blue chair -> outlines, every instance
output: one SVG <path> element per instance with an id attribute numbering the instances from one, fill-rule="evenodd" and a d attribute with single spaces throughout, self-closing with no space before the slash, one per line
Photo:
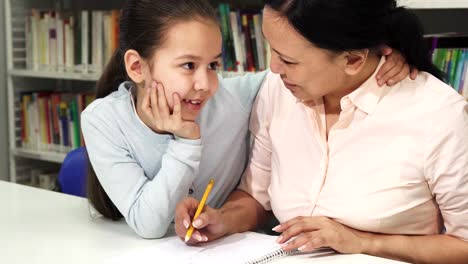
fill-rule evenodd
<path id="1" fill-rule="evenodd" d="M 58 184 L 61 192 L 73 195 L 82 197 L 86 197 L 86 178 L 88 171 L 88 164 L 86 148 L 84 147 L 80 147 L 68 153 L 65 158 L 59 172 L 58 179 Z"/>

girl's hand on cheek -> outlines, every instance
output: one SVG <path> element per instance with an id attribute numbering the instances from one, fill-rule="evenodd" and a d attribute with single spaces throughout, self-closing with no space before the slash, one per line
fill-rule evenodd
<path id="1" fill-rule="evenodd" d="M 193 121 L 188 121 L 182 120 L 181 105 L 181 99 L 179 95 L 175 93 L 173 94 L 174 106 L 172 114 L 171 115 L 163 85 L 152 80 L 150 87 L 145 88 L 145 94 L 142 101 L 138 103 L 137 110 L 142 121 L 154 131 L 158 133 L 170 133 L 182 138 L 193 139 L 200 139 L 200 130 L 198 125 Z"/>

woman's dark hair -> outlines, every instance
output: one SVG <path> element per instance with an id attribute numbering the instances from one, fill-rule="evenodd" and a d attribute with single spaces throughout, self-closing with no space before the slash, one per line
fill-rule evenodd
<path id="1" fill-rule="evenodd" d="M 102 98 L 117 90 L 120 84 L 125 81 L 131 81 L 127 75 L 123 58 L 126 51 L 132 49 L 138 52 L 142 58 L 149 60 L 157 49 L 163 44 L 166 33 L 170 27 L 179 22 L 195 19 L 217 23 L 216 13 L 208 1 L 204 0 L 128 0 L 123 7 L 120 19 L 119 48 L 116 50 L 97 83 L 96 90 L 96 98 Z M 122 218 L 122 215 L 105 192 L 96 175 L 88 159 L 89 167 L 89 171 L 87 181 L 87 197 L 96 210 L 105 217 L 115 220 Z"/>
<path id="2" fill-rule="evenodd" d="M 362 49 L 379 50 L 381 46 L 385 44 L 401 52 L 409 64 L 419 70 L 428 72 L 441 79 L 443 74 L 432 64 L 427 43 L 423 37 L 423 29 L 416 15 L 404 7 L 397 7 L 396 0 L 265 0 L 266 6 L 284 15 L 292 26 L 303 36 L 317 47 L 337 52 L 356 50 Z"/>

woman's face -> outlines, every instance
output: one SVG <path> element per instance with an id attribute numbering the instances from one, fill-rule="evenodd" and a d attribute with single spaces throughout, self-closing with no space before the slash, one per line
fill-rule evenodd
<path id="1" fill-rule="evenodd" d="M 210 97 L 214 95 L 218 87 L 218 82 L 216 70 L 221 56 L 222 44 L 222 40 L 219 26 L 209 20 L 204 22 L 200 19 L 179 22 L 172 26 L 168 30 L 165 36 L 163 45 L 157 49 L 151 61 L 151 78 L 156 81 L 162 83 L 164 87 L 169 107 L 172 111 L 174 105 L 173 98 L 174 93 L 179 94 L 181 100 L 182 119 L 190 121 L 195 120 L 201 109 Z"/>
<path id="2" fill-rule="evenodd" d="M 271 62 L 270 67 L 272 72 L 280 74 L 286 88 L 297 98 L 304 101 L 315 100 L 335 91 L 344 80 L 345 76 L 343 70 L 339 65 L 337 61 L 339 56 L 332 52 L 318 48 L 306 39 L 292 27 L 284 16 L 269 7 L 265 7 L 264 11 L 263 26 L 263 33 L 271 48 Z"/>

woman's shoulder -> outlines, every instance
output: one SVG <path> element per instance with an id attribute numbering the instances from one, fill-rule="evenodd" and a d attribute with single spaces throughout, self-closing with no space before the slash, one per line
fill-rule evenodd
<path id="1" fill-rule="evenodd" d="M 440 127 L 443 129 L 455 129 L 460 126 L 465 126 L 468 121 L 468 101 L 453 88 L 429 73 L 421 72 L 415 80 L 406 80 L 402 82 L 402 86 L 399 93 L 403 94 L 405 97 L 399 97 L 398 105 L 407 104 L 405 108 L 420 114 L 430 127 Z"/>
<path id="2" fill-rule="evenodd" d="M 414 83 L 415 87 L 415 97 L 420 99 L 426 106 L 428 111 L 440 111 L 444 109 L 448 111 L 459 110 L 466 107 L 467 102 L 465 98 L 461 95 L 452 87 L 430 74 L 425 72 L 421 72 L 418 76 Z"/>

